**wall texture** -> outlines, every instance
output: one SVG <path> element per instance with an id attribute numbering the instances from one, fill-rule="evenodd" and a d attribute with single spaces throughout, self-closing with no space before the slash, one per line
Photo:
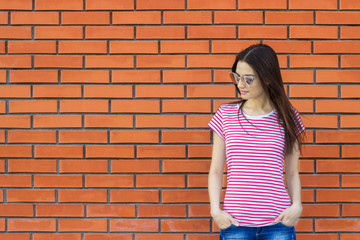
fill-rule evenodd
<path id="1" fill-rule="evenodd" d="M 303 191 L 304 212 L 296 227 L 299 240 L 360 240 L 360 70 L 360 0 L 92 0 L 0 0 L 0 201 L 0 240 L 215 240 L 219 230 L 210 218 L 207 191 L 207 176 L 211 155 L 212 133 L 206 125 L 221 103 L 230 102 L 238 97 L 227 73 L 234 59 L 234 54 L 251 44 L 262 42 L 271 45 L 278 53 L 287 93 L 293 105 L 298 109 L 307 128 L 307 140 L 300 162 Z"/>

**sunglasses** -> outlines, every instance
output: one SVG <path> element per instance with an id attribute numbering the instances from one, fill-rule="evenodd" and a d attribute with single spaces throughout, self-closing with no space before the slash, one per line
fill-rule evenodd
<path id="1" fill-rule="evenodd" d="M 244 81 L 246 86 L 250 87 L 253 83 L 255 79 L 255 76 L 251 75 L 247 75 L 241 76 L 238 74 L 234 72 L 230 71 L 229 72 L 230 76 L 233 82 L 237 84 L 241 81 L 241 79 L 242 77 Z"/>

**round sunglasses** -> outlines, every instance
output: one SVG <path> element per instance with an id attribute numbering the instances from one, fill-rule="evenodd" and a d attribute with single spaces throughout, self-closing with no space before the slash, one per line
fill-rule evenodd
<path id="1" fill-rule="evenodd" d="M 229 71 L 230 76 L 233 82 L 237 84 L 239 84 L 239 83 L 241 80 L 243 78 L 245 85 L 249 87 L 252 85 L 256 77 L 253 75 L 247 75 L 241 76 L 235 72 Z"/>

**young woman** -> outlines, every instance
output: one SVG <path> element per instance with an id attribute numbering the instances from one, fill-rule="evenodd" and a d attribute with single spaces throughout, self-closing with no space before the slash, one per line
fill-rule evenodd
<path id="1" fill-rule="evenodd" d="M 298 161 L 305 130 L 297 110 L 293 108 L 286 95 L 276 54 L 272 48 L 263 44 L 257 44 L 249 47 L 238 54 L 229 74 L 241 97 L 240 101 L 224 104 L 220 106 L 208 125 L 214 131 L 211 167 L 209 173 L 208 186 L 211 208 L 211 215 L 216 223 L 220 228 L 220 239 L 279 240 L 295 239 L 295 232 L 294 227 L 302 211 L 301 196 L 301 186 L 298 168 Z M 223 211 L 220 207 L 220 199 L 225 161 L 227 165 L 227 183 Z M 283 174 L 284 164 L 288 192 L 285 187 Z"/>

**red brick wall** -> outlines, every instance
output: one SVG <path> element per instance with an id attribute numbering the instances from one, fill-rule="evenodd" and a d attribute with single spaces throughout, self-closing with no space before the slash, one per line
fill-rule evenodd
<path id="1" fill-rule="evenodd" d="M 207 124 L 220 104 L 236 99 L 236 92 L 227 75 L 236 53 L 251 44 L 262 42 L 271 45 L 278 53 L 287 92 L 292 103 L 300 112 L 307 129 L 307 140 L 300 163 L 303 191 L 304 212 L 296 227 L 299 239 L 341 240 L 360 239 L 360 104 L 359 100 L 360 86 L 360 1 L 348 0 L 136 0 L 0 0 L 0 172 L 0 240 L 115 240 L 217 240 L 218 229 L 210 219 L 207 190 L 207 176 L 211 155 L 212 134 Z"/>

